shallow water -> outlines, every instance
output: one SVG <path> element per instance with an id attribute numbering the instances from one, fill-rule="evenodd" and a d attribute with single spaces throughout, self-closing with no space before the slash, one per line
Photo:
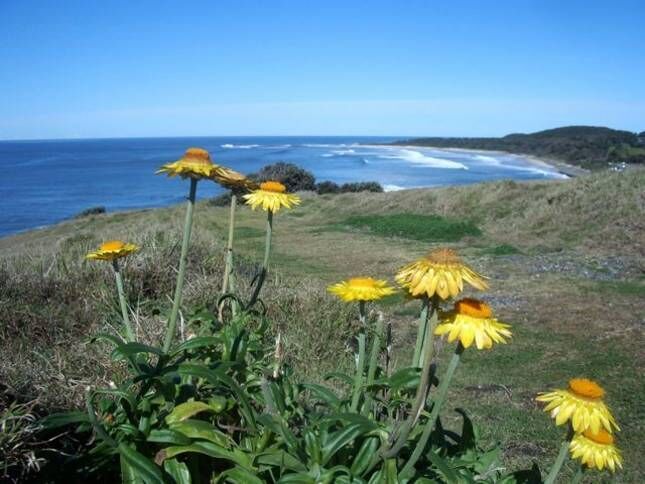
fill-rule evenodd
<path id="1" fill-rule="evenodd" d="M 313 172 L 318 181 L 329 180 L 339 183 L 358 181 L 378 181 L 386 190 L 471 183 L 502 179 L 516 180 L 562 178 L 558 171 L 532 164 L 520 156 L 491 154 L 486 152 L 460 152 L 423 148 L 375 146 L 371 144 L 391 141 L 396 138 L 344 137 L 203 137 L 199 138 L 166 138 L 30 141 L 0 141 L 0 236 L 47 225 L 69 218 L 89 207 L 104 206 L 108 211 L 163 206 L 182 201 L 187 193 L 187 182 L 153 174 L 161 164 L 179 159 L 187 147 L 196 146 L 209 150 L 215 161 L 244 173 L 252 173 L 267 164 L 283 161 L 294 163 Z M 198 185 L 198 198 L 211 197 L 223 190 L 213 183 L 205 182 Z"/>

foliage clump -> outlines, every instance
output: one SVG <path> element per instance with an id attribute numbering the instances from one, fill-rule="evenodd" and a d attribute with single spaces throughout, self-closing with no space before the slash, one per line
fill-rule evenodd
<path id="1" fill-rule="evenodd" d="M 315 190 L 315 177 L 311 172 L 292 163 L 280 162 L 264 166 L 261 170 L 254 174 L 249 175 L 249 178 L 260 182 L 269 181 L 277 181 L 285 185 L 286 189 L 291 192 L 302 191 L 311 191 Z"/>

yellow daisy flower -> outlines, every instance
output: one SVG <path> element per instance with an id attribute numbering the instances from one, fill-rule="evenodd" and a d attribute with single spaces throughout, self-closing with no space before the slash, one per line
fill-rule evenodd
<path id="1" fill-rule="evenodd" d="M 458 339 L 464 348 L 468 348 L 474 341 L 478 350 L 493 348 L 493 343 L 506 343 L 505 339 L 512 336 L 509 325 L 498 322 L 493 316 L 490 306 L 480 301 L 468 297 L 456 302 L 453 312 L 449 313 L 448 317 L 437 326 L 434 333 L 438 335 L 448 334 L 448 341 L 452 342 Z"/>
<path id="2" fill-rule="evenodd" d="M 260 184 L 260 188 L 249 194 L 243 196 L 246 201 L 254 210 L 259 207 L 266 211 L 276 212 L 282 207 L 291 208 L 300 204 L 300 198 L 296 195 L 286 193 L 286 188 L 282 183 L 275 181 L 267 181 Z"/>
<path id="3" fill-rule="evenodd" d="M 336 295 L 346 302 L 359 301 L 374 301 L 395 293 L 395 289 L 389 286 L 385 280 L 379 280 L 369 277 L 354 278 L 334 284 L 328 287 L 328 291 Z"/>
<path id="4" fill-rule="evenodd" d="M 613 429 L 620 430 L 608 407 L 602 400 L 605 392 L 596 382 L 583 378 L 576 378 L 569 381 L 569 389 L 558 389 L 551 392 L 541 393 L 535 400 L 548 403 L 543 410 L 549 413 L 555 420 L 556 425 L 561 425 L 570 420 L 575 431 L 581 433 L 590 429 L 593 433 L 598 433 L 602 428 L 611 433 Z"/>
<path id="5" fill-rule="evenodd" d="M 242 174 L 224 166 L 220 166 L 218 171 L 213 174 L 212 179 L 219 184 L 226 188 L 233 190 L 244 190 L 249 191 L 258 189 L 259 185 Z"/>
<path id="6" fill-rule="evenodd" d="M 570 443 L 569 447 L 572 458 L 578 459 L 585 465 L 590 468 L 596 468 L 601 471 L 606 467 L 615 472 L 617 467 L 622 468 L 622 458 L 619 450 L 614 444 L 614 439 L 612 435 L 601 429 L 598 433 L 587 431 L 581 434 L 575 434 Z"/>
<path id="7" fill-rule="evenodd" d="M 102 243 L 98 250 L 91 252 L 86 255 L 86 259 L 112 261 L 126 256 L 136 251 L 140 248 L 133 244 L 123 242 L 119 240 L 113 240 Z"/>
<path id="8" fill-rule="evenodd" d="M 208 151 L 200 148 L 189 148 L 181 159 L 174 162 L 165 164 L 156 172 L 157 174 L 164 173 L 171 177 L 178 175 L 184 178 L 192 178 L 197 180 L 205 178 L 210 178 L 221 172 L 221 168 L 217 165 L 213 164 Z"/>
<path id="9" fill-rule="evenodd" d="M 431 297 L 436 294 L 443 299 L 457 296 L 463 289 L 463 281 L 480 290 L 486 290 L 488 286 L 483 277 L 462 263 L 455 251 L 443 248 L 430 252 L 426 257 L 405 266 L 396 275 L 396 281 L 408 291 L 414 297 L 424 295 Z"/>

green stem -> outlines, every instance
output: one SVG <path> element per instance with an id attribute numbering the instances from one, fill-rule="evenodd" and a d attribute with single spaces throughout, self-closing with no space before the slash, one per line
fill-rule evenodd
<path id="1" fill-rule="evenodd" d="M 196 194 L 197 180 L 191 177 L 190 185 L 183 237 L 180 256 L 179 266 L 173 303 L 172 309 L 165 336 L 163 348 L 164 353 L 169 351 L 175 334 L 176 326 L 180 307 L 185 275 L 187 257 L 192 227 L 193 215 Z"/>
<path id="2" fill-rule="evenodd" d="M 572 484 L 577 484 L 581 482 L 584 476 L 585 468 L 584 464 L 580 464 L 575 474 L 571 483 Z"/>
<path id="3" fill-rule="evenodd" d="M 569 451 L 569 441 L 568 439 L 562 442 L 558 456 L 547 477 L 544 482 L 544 484 L 552 484 L 556 482 L 556 479 L 568 455 Z"/>
<path id="4" fill-rule="evenodd" d="M 97 419 L 92 401 L 92 393 L 88 386 L 88 388 L 85 393 L 86 403 L 86 407 L 90 423 L 99 437 L 105 441 L 114 448 L 118 447 L 118 443 L 109 435 L 98 421 Z"/>
<path id="5" fill-rule="evenodd" d="M 118 261 L 116 258 L 112 263 L 115 274 L 118 295 L 122 314 L 123 323 L 125 327 L 126 336 L 126 340 L 130 342 L 135 340 L 134 332 L 129 317 L 127 303 L 125 297 L 123 281 Z"/>
<path id="6" fill-rule="evenodd" d="M 263 263 L 261 271 L 252 296 L 248 304 L 249 308 L 253 306 L 257 300 L 268 271 L 268 266 L 270 254 L 272 233 L 273 213 L 271 210 L 267 210 L 267 224 L 265 244 L 265 251 Z"/>
<path id="7" fill-rule="evenodd" d="M 425 406 L 428 392 L 431 384 L 432 362 L 432 352 L 430 347 L 422 348 L 424 357 L 419 385 L 418 385 L 414 403 L 412 408 L 406 420 L 402 425 L 395 442 L 390 448 L 382 451 L 383 458 L 391 458 L 397 455 L 404 446 L 410 433 L 420 414 Z M 433 299 L 431 302 L 431 313 L 428 331 L 434 328 L 438 319 L 437 310 L 437 302 Z M 426 346 L 432 346 L 432 337 L 427 337 L 422 340 Z M 426 309 L 427 301 L 425 298 L 421 313 L 428 310 Z"/>
<path id="8" fill-rule="evenodd" d="M 455 371 L 460 361 L 461 354 L 465 348 L 459 343 L 437 390 L 432 409 L 421 436 L 410 458 L 401 471 L 401 476 L 405 476 L 411 473 L 417 461 L 421 455 L 425 447 L 439 415 L 440 411 L 447 396 L 447 392 Z"/>
<path id="9" fill-rule="evenodd" d="M 412 366 L 416 367 L 420 367 L 422 363 L 421 353 L 427 330 L 428 320 L 428 311 L 429 299 L 426 297 L 424 297 L 422 303 L 422 309 L 420 314 L 418 330 L 417 335 L 413 357 Z"/>
<path id="10" fill-rule="evenodd" d="M 360 396 L 360 391 L 362 387 L 365 359 L 365 353 L 366 339 L 365 335 L 366 323 L 365 301 L 359 301 L 359 316 L 361 327 L 360 331 L 357 337 L 358 343 L 358 360 L 356 366 L 356 370 L 353 389 L 353 393 L 351 405 L 351 411 L 356 411 L 358 407 Z"/>
<path id="11" fill-rule="evenodd" d="M 381 348 L 383 332 L 383 320 L 381 315 L 377 318 L 376 327 L 374 333 L 372 345 L 370 353 L 366 385 L 371 385 L 374 381 L 378 364 L 378 360 L 381 352 Z M 369 394 L 366 398 L 367 413 L 371 410 L 373 400 Z"/>
<path id="12" fill-rule="evenodd" d="M 367 385 L 371 385 L 374 381 L 375 378 L 378 360 L 381 350 L 381 345 L 383 329 L 383 321 L 381 316 L 377 320 L 372 346 L 370 354 L 367 378 Z"/>
<path id="13" fill-rule="evenodd" d="M 233 193 L 231 199 L 229 221 L 228 237 L 225 260 L 225 269 L 223 278 L 222 293 L 226 294 L 228 290 L 230 277 L 231 276 L 233 261 L 233 249 L 234 229 L 236 205 L 237 196 Z"/>

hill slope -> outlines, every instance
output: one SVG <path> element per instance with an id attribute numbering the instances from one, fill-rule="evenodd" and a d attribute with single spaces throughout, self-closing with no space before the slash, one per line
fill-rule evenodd
<path id="1" fill-rule="evenodd" d="M 618 440 L 626 458 L 625 470 L 615 482 L 641 482 L 645 479 L 640 414 L 645 389 L 642 320 L 645 309 L 643 264 L 645 168 L 618 173 L 599 173 L 563 181 L 520 183 L 505 181 L 467 186 L 368 194 L 304 195 L 302 207 L 275 216 L 272 270 L 263 294 L 273 325 L 284 330 L 287 356 L 297 371 L 312 380 L 352 362 L 346 348 L 354 315 L 353 308 L 340 304 L 325 292 L 327 283 L 362 274 L 390 278 L 399 267 L 436 246 L 445 244 L 458 250 L 475 269 L 490 277 L 491 290 L 480 296 L 492 303 L 498 318 L 513 325 L 513 342 L 491 352 L 469 352 L 456 376 L 449 400 L 471 410 L 473 419 L 486 431 L 485 440 L 505 442 L 504 457 L 509 468 L 535 460 L 548 467 L 556 454 L 562 432 L 554 427 L 534 402 L 535 393 L 564 385 L 572 376 L 590 376 L 602 382 L 622 430 Z M 92 216 L 0 240 L 0 380 L 9 394 L 38 399 L 51 408 L 79 406 L 85 385 L 106 385 L 113 368 L 104 348 L 86 343 L 89 336 L 110 329 L 119 317 L 109 265 L 84 261 L 84 254 L 105 239 L 122 238 L 142 245 L 141 253 L 128 259 L 124 272 L 137 333 L 144 342 L 158 342 L 172 291 L 184 209 L 180 207 Z M 185 293 L 185 306 L 212 309 L 219 292 L 228 209 L 198 204 Z M 265 217 L 242 207 L 236 228 L 237 281 L 245 292 L 262 256 Z M 418 302 L 395 297 L 378 307 L 394 328 L 395 357 L 405 360 L 414 343 Z M 185 313 L 186 331 L 198 331 L 199 317 Z M 459 419 L 447 412 L 444 425 L 459 425 Z M 440 366 L 450 356 L 444 350 Z"/>
<path id="2" fill-rule="evenodd" d="M 533 155 L 545 158 L 550 158 L 588 168 L 596 168 L 605 166 L 609 163 L 625 162 L 632 164 L 645 164 L 645 142 L 644 135 L 602 127 L 578 126 L 568 126 L 527 134 L 515 133 L 499 138 L 480 138 L 438 137 L 418 138 L 399 141 L 394 144 L 506 151 L 512 153 Z"/>

